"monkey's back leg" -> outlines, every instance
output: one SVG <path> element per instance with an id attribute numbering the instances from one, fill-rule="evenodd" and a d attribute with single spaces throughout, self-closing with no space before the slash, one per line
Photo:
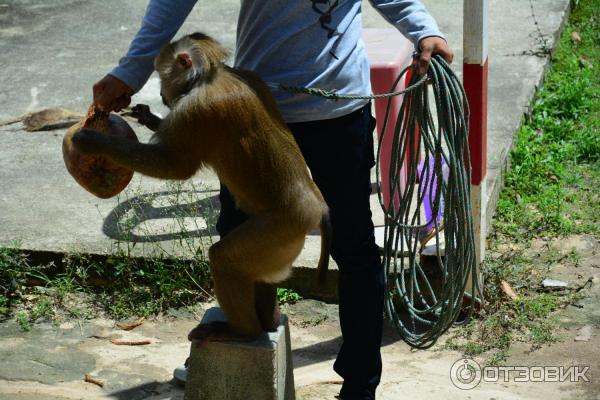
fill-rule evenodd
<path id="1" fill-rule="evenodd" d="M 257 313 L 255 282 L 277 282 L 286 278 L 291 268 L 291 264 L 300 252 L 303 246 L 306 232 L 294 232 L 281 212 L 266 215 L 253 216 L 210 248 L 209 254 L 217 299 L 224 312 L 233 335 L 240 337 L 257 337 L 263 330 L 265 316 Z M 268 305 L 271 315 L 277 309 Z M 203 339 L 191 335 L 193 339 Z"/>
<path id="2" fill-rule="evenodd" d="M 255 310 L 259 319 L 260 324 L 263 331 L 271 332 L 276 331 L 280 323 L 280 313 L 277 295 L 277 285 L 259 281 L 255 283 Z"/>

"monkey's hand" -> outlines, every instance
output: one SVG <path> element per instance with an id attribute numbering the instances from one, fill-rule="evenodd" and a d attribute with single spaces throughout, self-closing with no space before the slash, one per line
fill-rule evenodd
<path id="1" fill-rule="evenodd" d="M 162 122 L 161 118 L 151 112 L 149 106 L 144 104 L 138 104 L 132 107 L 130 112 L 124 113 L 124 115 L 130 116 L 136 119 L 139 123 L 148 128 L 154 132 L 156 132 Z"/>
<path id="2" fill-rule="evenodd" d="M 113 145 L 112 140 L 114 138 L 109 135 L 87 128 L 86 129 L 82 129 L 75 133 L 72 138 L 72 145 L 79 151 L 86 154 L 102 154 L 106 152 L 109 147 Z"/>

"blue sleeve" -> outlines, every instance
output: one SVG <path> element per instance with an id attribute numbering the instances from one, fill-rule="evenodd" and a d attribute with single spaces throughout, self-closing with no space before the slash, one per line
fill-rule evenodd
<path id="1" fill-rule="evenodd" d="M 429 13 L 421 2 L 417 0 L 369 0 L 371 4 L 387 21 L 393 25 L 405 36 L 417 45 L 421 39 L 431 36 L 436 36 L 444 38 L 435 20 Z"/>
<path id="2" fill-rule="evenodd" d="M 119 65 L 109 73 L 123 81 L 136 92 L 140 90 L 153 72 L 153 62 L 161 47 L 171 41 L 191 11 L 197 0 L 150 0 L 141 27 L 134 38 L 126 55 L 120 59 Z"/>

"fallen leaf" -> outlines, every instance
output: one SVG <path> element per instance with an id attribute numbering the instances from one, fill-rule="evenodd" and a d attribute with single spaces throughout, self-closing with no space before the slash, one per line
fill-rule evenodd
<path id="1" fill-rule="evenodd" d="M 11 117 L 4 119 L 0 119 L 0 126 L 3 126 L 13 124 L 19 122 L 20 122 L 23 120 L 23 116 L 18 116 L 20 117 Z"/>
<path id="2" fill-rule="evenodd" d="M 121 329 L 127 331 L 131 330 L 141 325 L 145 321 L 145 317 L 142 317 L 137 320 L 131 323 L 117 323 L 116 326 Z"/>
<path id="3" fill-rule="evenodd" d="M 518 295 L 516 294 L 512 288 L 509 283 L 501 279 L 499 284 L 501 289 L 509 298 L 513 300 L 517 299 Z"/>
<path id="4" fill-rule="evenodd" d="M 104 382 L 101 380 L 97 378 L 93 377 L 89 374 L 85 374 L 84 379 L 84 381 L 98 385 L 99 387 L 103 387 L 104 386 Z"/>
<path id="5" fill-rule="evenodd" d="M 577 31 L 573 31 L 570 35 L 572 41 L 576 44 L 578 44 L 582 42 L 582 39 L 580 35 Z"/>
<path id="6" fill-rule="evenodd" d="M 111 339 L 111 343 L 115 344 L 116 345 L 126 345 L 130 346 L 147 345 L 152 343 L 151 340 L 145 339 L 136 340 L 118 339 Z"/>
<path id="7" fill-rule="evenodd" d="M 25 114 L 22 121 L 26 131 L 34 131 L 56 129 L 67 127 L 79 121 L 83 116 L 83 114 L 59 108 L 50 108 L 35 112 Z"/>

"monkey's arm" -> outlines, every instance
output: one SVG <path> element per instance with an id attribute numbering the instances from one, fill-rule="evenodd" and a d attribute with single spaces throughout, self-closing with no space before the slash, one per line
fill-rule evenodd
<path id="1" fill-rule="evenodd" d="M 157 132 L 163 120 L 159 117 L 151 112 L 149 106 L 144 104 L 136 104 L 129 112 L 123 113 L 123 115 L 130 116 L 136 119 L 141 124 L 145 126 L 154 132 Z"/>
<path id="2" fill-rule="evenodd" d="M 197 167 L 191 164 L 183 157 L 177 156 L 161 143 L 152 143 L 146 144 L 115 136 L 109 135 L 90 129 L 83 129 L 72 136 L 72 143 L 76 149 L 86 154 L 104 155 L 125 167 L 145 175 L 162 179 L 174 179 L 181 180 L 190 178 L 196 172 Z"/>

